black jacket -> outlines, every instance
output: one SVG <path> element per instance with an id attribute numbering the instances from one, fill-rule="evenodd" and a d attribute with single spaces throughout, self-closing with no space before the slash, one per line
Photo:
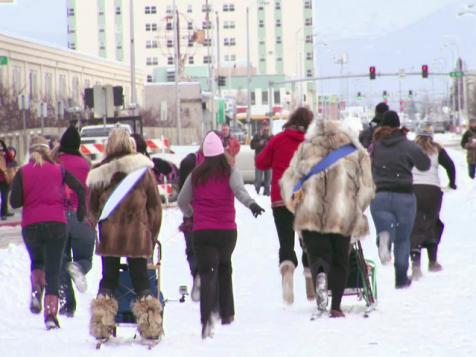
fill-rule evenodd
<path id="1" fill-rule="evenodd" d="M 400 130 L 394 130 L 391 134 L 376 141 L 372 150 L 372 172 L 374 181 L 378 191 L 386 191 L 410 193 L 413 185 L 412 168 L 415 167 L 423 172 L 430 168 L 431 162 L 429 158 L 418 145 L 411 141 L 407 140 L 406 135 Z M 386 127 L 381 128 L 386 130 Z"/>
<path id="2" fill-rule="evenodd" d="M 251 149 L 255 150 L 255 156 L 257 156 L 264 148 L 272 137 L 272 135 L 266 135 L 256 134 L 252 139 L 250 145 Z"/>

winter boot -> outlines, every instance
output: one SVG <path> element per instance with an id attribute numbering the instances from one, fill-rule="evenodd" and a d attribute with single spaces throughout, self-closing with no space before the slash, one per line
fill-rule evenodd
<path id="1" fill-rule="evenodd" d="M 214 325 L 211 319 L 206 323 L 202 325 L 201 335 L 202 339 L 210 338 L 213 337 L 213 329 Z"/>
<path id="2" fill-rule="evenodd" d="M 44 303 L 44 317 L 45 325 L 47 330 L 58 328 L 60 327 L 57 317 L 58 309 L 58 296 L 56 295 L 49 295 L 49 294 L 45 296 Z"/>
<path id="3" fill-rule="evenodd" d="M 71 262 L 67 263 L 66 268 L 72 279 L 76 287 L 79 292 L 84 293 L 87 289 L 87 281 L 85 276 L 80 265 L 76 262 Z"/>
<path id="4" fill-rule="evenodd" d="M 412 280 L 418 280 L 423 276 L 422 274 L 420 262 L 420 258 L 421 256 L 420 251 L 415 249 L 411 254 L 412 268 Z"/>
<path id="5" fill-rule="evenodd" d="M 32 287 L 30 306 L 30 311 L 35 314 L 39 314 L 42 309 L 42 299 L 44 288 L 46 285 L 45 271 L 38 269 L 36 269 L 31 272 L 31 289 Z"/>
<path id="6" fill-rule="evenodd" d="M 136 319 L 136 323 L 140 334 L 144 339 L 158 340 L 163 334 L 162 317 L 162 306 L 159 300 L 151 295 L 149 294 L 141 297 L 135 302 L 132 308 L 132 311 Z"/>
<path id="7" fill-rule="evenodd" d="M 200 288 L 201 284 L 200 279 L 200 275 L 197 273 L 194 277 L 193 284 L 191 292 L 191 297 L 192 301 L 197 302 L 201 301 L 200 300 Z"/>
<path id="8" fill-rule="evenodd" d="M 380 260 L 383 265 L 387 265 L 391 260 L 390 245 L 391 245 L 389 232 L 384 231 L 379 233 L 378 246 L 378 252 Z"/>
<path id="9" fill-rule="evenodd" d="M 76 309 L 76 301 L 74 291 L 72 287 L 72 283 L 70 278 L 68 274 L 63 274 L 66 276 L 62 277 L 66 280 L 60 285 L 59 294 L 59 314 L 64 315 L 68 317 L 73 317 Z"/>
<path id="10" fill-rule="evenodd" d="M 341 318 L 345 317 L 345 314 L 340 310 L 332 309 L 330 312 L 330 317 L 333 318 Z"/>
<path id="11" fill-rule="evenodd" d="M 441 264 L 440 264 L 436 261 L 430 261 L 429 263 L 428 270 L 431 272 L 438 272 L 442 270 L 443 268 Z"/>
<path id="12" fill-rule="evenodd" d="M 108 339 L 110 336 L 115 334 L 116 323 L 115 319 L 118 311 L 118 303 L 116 299 L 112 297 L 112 293 L 106 292 L 100 292 L 96 298 L 92 300 L 90 308 L 91 314 L 90 325 L 89 327 L 90 335 L 98 339 Z"/>
<path id="13" fill-rule="evenodd" d="M 295 268 L 294 264 L 290 261 L 283 261 L 280 265 L 280 270 L 282 277 L 282 294 L 284 302 L 288 304 L 293 304 L 294 300 L 293 285 L 293 275 Z"/>
<path id="14" fill-rule="evenodd" d="M 318 310 L 322 311 L 326 310 L 328 303 L 328 288 L 327 275 L 325 272 L 321 272 L 317 274 L 316 281 L 316 301 Z"/>
<path id="15" fill-rule="evenodd" d="M 315 288 L 312 280 L 312 276 L 310 268 L 304 268 L 304 273 L 306 288 L 306 295 L 308 300 L 313 302 L 316 297 L 315 294 Z"/>

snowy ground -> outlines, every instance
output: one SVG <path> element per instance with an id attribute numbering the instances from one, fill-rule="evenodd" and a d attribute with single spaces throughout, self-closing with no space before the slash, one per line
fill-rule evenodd
<path id="1" fill-rule="evenodd" d="M 265 214 L 255 220 L 248 210 L 237 203 L 238 243 L 233 257 L 236 322 L 227 327 L 217 326 L 214 339 L 202 341 L 200 337 L 199 305 L 190 301 L 184 303 L 170 302 L 165 307 L 165 338 L 151 353 L 131 340 L 135 330 L 129 327 L 119 328 L 119 340 L 96 351 L 93 340 L 88 334 L 89 302 L 95 295 L 101 270 L 99 260 L 95 258 L 93 270 L 88 274 L 89 290 L 84 294 L 78 294 L 78 308 L 76 316 L 71 319 L 60 317 L 61 329 L 46 333 L 41 316 L 31 315 L 28 309 L 29 291 L 29 258 L 22 244 L 11 244 L 0 251 L 0 305 L 3 311 L 0 315 L 0 356 L 123 356 L 135 354 L 159 353 L 164 356 L 427 356 L 476 356 L 476 330 L 473 325 L 476 320 L 475 298 L 476 292 L 474 255 L 476 240 L 473 223 L 476 217 L 476 184 L 467 178 L 464 153 L 457 149 L 449 149 L 450 154 L 456 162 L 458 175 L 458 190 L 445 194 L 442 217 L 447 227 L 440 248 L 440 260 L 444 267 L 441 273 L 427 273 L 424 259 L 424 277 L 406 290 L 394 290 L 393 267 L 382 267 L 378 262 L 379 307 L 368 319 L 363 318 L 364 303 L 352 296 L 343 298 L 343 309 L 348 317 L 344 319 L 331 319 L 324 317 L 317 321 L 308 321 L 315 304 L 306 301 L 301 265 L 295 273 L 295 304 L 290 307 L 284 306 L 281 300 L 277 253 L 278 244 L 268 197 L 258 196 L 257 201 L 266 208 Z M 176 207 L 165 210 L 163 228 L 160 235 L 163 246 L 162 290 L 166 298 L 175 299 L 180 285 L 191 283 L 184 253 L 184 241 L 177 228 L 182 217 Z M 366 257 L 378 261 L 373 232 L 363 243 Z M 1 228 L 0 235 L 11 232 L 12 228 Z"/>

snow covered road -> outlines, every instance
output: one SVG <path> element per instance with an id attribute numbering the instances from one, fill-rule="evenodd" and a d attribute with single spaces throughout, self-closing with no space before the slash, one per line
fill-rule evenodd
<path id="1" fill-rule="evenodd" d="M 162 342 L 151 351 L 133 341 L 134 329 L 129 327 L 119 328 L 119 339 L 96 352 L 94 341 L 88 334 L 89 302 L 95 296 L 101 271 L 99 259 L 95 258 L 93 269 L 88 275 L 89 290 L 84 294 L 78 294 L 78 309 L 75 317 L 71 319 L 60 316 L 61 329 L 46 333 L 41 316 L 32 315 L 28 310 L 29 292 L 29 258 L 23 245 L 11 244 L 0 251 L 0 356 L 112 356 L 116 357 L 156 353 L 165 356 L 434 356 L 476 356 L 476 282 L 476 264 L 474 259 L 476 248 L 476 183 L 467 178 L 464 152 L 450 149 L 449 153 L 456 162 L 458 190 L 445 193 L 442 215 L 446 230 L 440 246 L 440 260 L 445 270 L 439 273 L 427 273 L 425 254 L 422 262 L 424 277 L 406 290 L 394 290 L 393 266 L 382 267 L 378 261 L 373 232 L 363 243 L 365 256 L 377 262 L 379 305 L 369 318 L 363 318 L 364 303 L 352 296 L 343 298 L 343 309 L 347 316 L 345 319 L 330 319 L 326 316 L 314 322 L 308 321 L 315 304 L 306 301 L 302 266 L 298 267 L 295 274 L 295 304 L 289 308 L 282 304 L 277 252 L 278 244 L 268 197 L 259 196 L 257 199 L 267 212 L 256 220 L 247 209 L 237 203 L 238 241 L 233 258 L 236 318 L 233 324 L 225 327 L 217 326 L 214 338 L 202 342 L 200 335 L 199 305 L 190 301 L 184 303 L 170 302 L 165 307 L 165 335 Z M 165 210 L 163 226 L 160 236 L 163 246 L 162 290 L 166 298 L 173 299 L 178 297 L 178 286 L 191 284 L 184 252 L 184 240 L 177 228 L 181 220 L 181 215 L 176 207 Z M 0 228 L 0 235 L 6 233 L 7 228 Z M 254 193 L 252 186 L 248 186 L 249 191 Z"/>

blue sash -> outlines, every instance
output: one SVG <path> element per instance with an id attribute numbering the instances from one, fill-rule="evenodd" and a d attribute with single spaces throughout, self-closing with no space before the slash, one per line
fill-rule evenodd
<path id="1" fill-rule="evenodd" d="M 310 171 L 299 180 L 296 184 L 293 189 L 293 195 L 294 195 L 301 190 L 304 183 L 306 181 L 311 177 L 323 171 L 340 159 L 355 152 L 358 149 L 352 144 L 349 144 L 342 146 L 335 150 L 331 152 L 312 167 Z"/>

